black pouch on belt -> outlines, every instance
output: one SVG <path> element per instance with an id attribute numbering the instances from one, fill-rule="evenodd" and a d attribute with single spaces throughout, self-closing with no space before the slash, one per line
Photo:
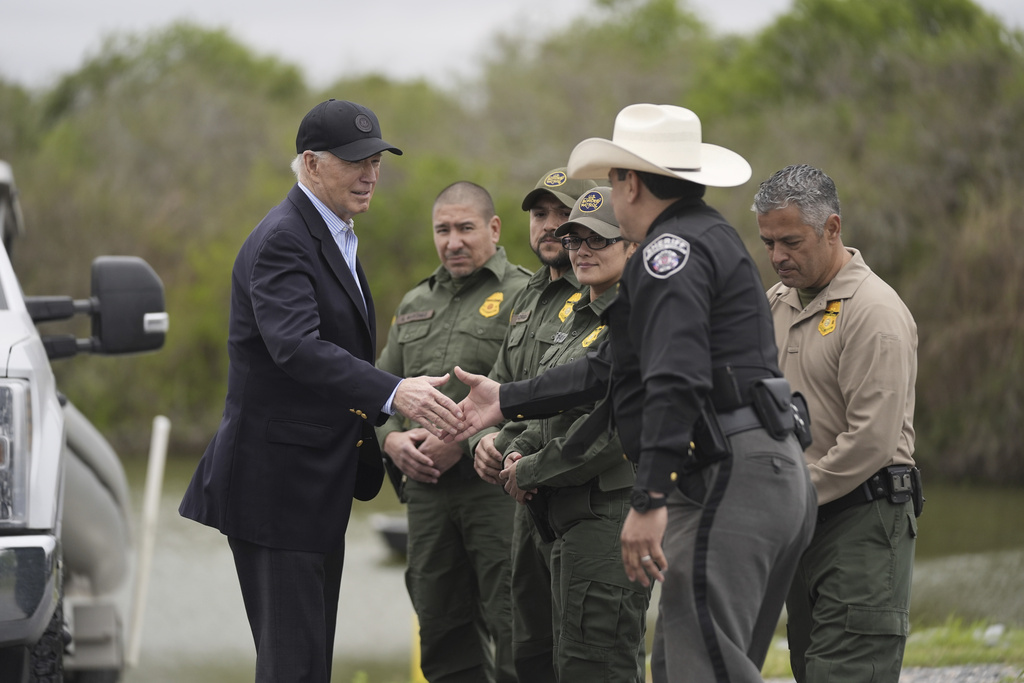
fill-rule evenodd
<path id="1" fill-rule="evenodd" d="M 799 392 L 793 392 L 792 397 L 792 408 L 794 419 L 794 430 L 799 442 L 801 449 L 806 450 L 812 445 L 811 426 L 811 422 L 809 410 L 805 397 Z"/>
<path id="2" fill-rule="evenodd" d="M 794 413 L 792 407 L 792 395 L 789 383 L 786 379 L 781 377 L 758 380 L 752 387 L 751 394 L 754 407 L 763 426 L 772 438 L 779 441 L 786 439 L 790 433 L 794 431 Z"/>
<path id="3" fill-rule="evenodd" d="M 915 517 L 920 517 L 925 501 L 923 493 L 923 487 L 920 470 L 916 466 L 911 469 L 911 479 L 913 487 L 912 495 Z"/>

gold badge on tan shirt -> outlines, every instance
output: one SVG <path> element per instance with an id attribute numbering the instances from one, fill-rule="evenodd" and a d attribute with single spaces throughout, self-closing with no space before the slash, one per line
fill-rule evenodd
<path id="1" fill-rule="evenodd" d="M 578 292 L 570 296 L 566 301 L 562 308 L 559 312 L 558 316 L 561 322 L 564 322 L 572 313 L 574 304 L 582 298 L 582 294 Z"/>
<path id="2" fill-rule="evenodd" d="M 836 329 L 836 321 L 841 309 L 841 301 L 835 300 L 828 303 L 826 310 L 818 326 L 818 330 L 822 336 L 826 336 Z"/>
<path id="3" fill-rule="evenodd" d="M 489 296 L 484 302 L 479 309 L 479 313 L 486 318 L 490 318 L 496 316 L 499 312 L 501 304 L 503 300 L 503 292 L 496 292 Z"/>
<path id="4" fill-rule="evenodd" d="M 586 348 L 590 346 L 597 339 L 601 332 L 605 327 L 605 325 L 600 325 L 584 339 L 582 343 L 582 347 Z"/>

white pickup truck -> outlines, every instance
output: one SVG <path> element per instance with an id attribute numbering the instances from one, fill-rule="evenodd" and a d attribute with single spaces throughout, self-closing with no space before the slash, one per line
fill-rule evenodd
<path id="1" fill-rule="evenodd" d="M 25 297 L 7 253 L 23 225 L 10 165 L 0 160 L 0 336 L 0 683 L 109 683 L 119 680 L 125 665 L 125 641 L 135 567 L 127 483 L 121 463 L 107 441 L 79 411 L 58 392 L 50 360 L 82 353 L 125 354 L 159 349 L 163 344 L 168 324 L 162 281 L 145 261 L 132 257 L 100 257 L 92 263 L 91 297 L 80 301 L 64 296 Z M 71 318 L 77 314 L 91 317 L 91 337 L 79 340 L 72 335 L 39 335 L 37 323 Z"/>

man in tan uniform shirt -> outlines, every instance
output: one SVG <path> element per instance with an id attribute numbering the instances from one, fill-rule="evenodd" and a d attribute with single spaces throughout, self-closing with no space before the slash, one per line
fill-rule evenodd
<path id="1" fill-rule="evenodd" d="M 786 167 L 762 183 L 754 202 L 760 234 L 780 281 L 767 292 L 774 320 L 781 370 L 794 389 L 806 397 L 810 410 L 813 444 L 804 452 L 819 503 L 818 525 L 811 544 L 803 556 L 787 600 L 789 641 L 793 672 L 798 683 L 898 682 L 909 624 L 909 600 L 917 526 L 913 496 L 920 493 L 920 480 L 913 460 L 917 331 L 913 317 L 894 290 L 869 269 L 859 251 L 843 246 L 839 202 L 834 182 L 818 169 L 804 165 Z"/>

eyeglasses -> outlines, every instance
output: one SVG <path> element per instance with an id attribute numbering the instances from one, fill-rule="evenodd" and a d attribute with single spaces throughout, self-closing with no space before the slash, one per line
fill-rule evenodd
<path id="1" fill-rule="evenodd" d="M 585 238 L 573 235 L 562 237 L 561 242 L 562 246 L 567 250 L 578 250 L 584 241 L 587 245 L 590 250 L 601 250 L 614 243 L 621 241 L 624 238 L 606 238 L 599 235 L 595 234 Z"/>

